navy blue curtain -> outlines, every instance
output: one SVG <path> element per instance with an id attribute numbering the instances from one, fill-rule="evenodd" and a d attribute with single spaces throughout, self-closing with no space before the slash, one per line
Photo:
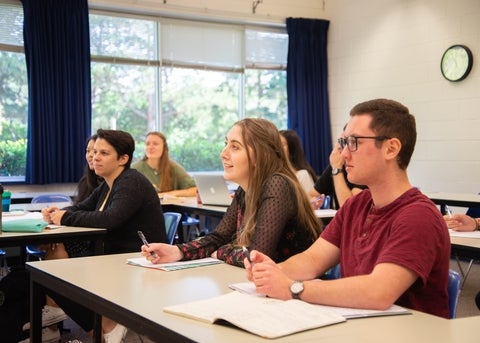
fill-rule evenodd
<path id="1" fill-rule="evenodd" d="M 24 12 L 24 44 L 28 78 L 29 95 L 28 116 L 26 183 L 40 184 L 70 182 L 77 182 L 81 177 L 85 163 L 85 141 L 91 131 L 91 97 L 89 28 L 87 0 L 22 0 Z"/>
<path id="2" fill-rule="evenodd" d="M 287 70 L 288 120 L 288 127 L 296 131 L 301 138 L 307 159 L 319 175 L 329 163 L 329 156 L 332 148 L 331 137 L 331 130 L 329 110 L 327 74 L 327 36 L 329 21 L 313 19 L 293 18 L 287 18 L 286 23 L 289 38 Z"/>

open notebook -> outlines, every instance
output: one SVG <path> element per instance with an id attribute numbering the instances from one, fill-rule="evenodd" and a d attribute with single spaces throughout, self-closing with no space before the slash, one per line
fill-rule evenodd
<path id="1" fill-rule="evenodd" d="M 255 296 L 238 292 L 233 292 L 215 297 L 182 304 L 163 307 L 165 312 L 213 324 L 221 324 L 225 322 L 265 338 L 276 338 L 307 330 L 343 322 L 347 320 L 342 316 L 319 307 L 299 300 L 289 300 L 285 301 L 276 299 Z"/>
<path id="2" fill-rule="evenodd" d="M 225 181 L 222 175 L 218 174 L 196 174 L 192 177 L 194 177 L 199 194 L 201 200 L 203 204 L 207 205 L 226 206 L 230 206 L 232 199 L 229 190 Z"/>

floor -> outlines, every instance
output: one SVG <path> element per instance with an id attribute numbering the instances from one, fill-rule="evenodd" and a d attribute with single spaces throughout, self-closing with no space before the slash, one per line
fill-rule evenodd
<path id="1" fill-rule="evenodd" d="M 480 316 L 480 310 L 476 307 L 474 299 L 476 295 L 480 290 L 480 263 L 474 263 L 460 293 L 457 311 L 457 318 L 473 316 Z M 65 332 L 62 336 L 62 343 L 70 340 L 77 339 L 81 340 L 84 343 L 88 343 L 92 342 L 91 338 L 72 321 L 68 320 L 64 322 L 64 327 L 70 329 L 70 332 Z M 145 337 L 139 335 L 130 330 L 127 334 L 125 342 L 133 343 L 153 342 Z M 452 259 L 450 268 L 459 271 L 459 268 L 456 261 Z M 467 265 L 467 262 L 461 262 L 462 268 L 465 269 Z"/>

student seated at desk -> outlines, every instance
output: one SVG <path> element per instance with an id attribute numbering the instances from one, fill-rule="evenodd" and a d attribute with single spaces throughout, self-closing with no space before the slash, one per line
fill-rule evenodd
<path id="1" fill-rule="evenodd" d="M 393 303 L 449 319 L 449 302 L 447 289 L 449 276 L 450 240 L 445 222 L 434 203 L 417 189 L 411 186 L 406 169 L 410 161 L 416 141 L 416 126 L 414 117 L 405 106 L 395 101 L 384 99 L 377 99 L 355 105 L 350 113 L 350 119 L 345 130 L 345 137 L 339 139 L 349 178 L 354 183 L 367 185 L 368 189 L 347 200 L 317 240 L 310 248 L 278 265 L 264 253 L 252 251 L 250 255 L 251 261 L 245 260 L 247 278 L 255 284 L 256 291 L 273 298 L 286 299 L 296 298 L 310 303 L 336 306 L 382 310 L 388 309 Z M 340 262 L 342 278 L 334 280 L 320 281 L 316 278 Z"/>
<path id="2" fill-rule="evenodd" d="M 480 231 L 480 218 L 475 218 L 471 216 L 467 214 L 458 214 L 444 215 L 444 218 L 448 227 L 449 228 L 455 231 Z"/>
<path id="3" fill-rule="evenodd" d="M 293 130 L 289 129 L 290 130 L 280 130 L 282 145 L 287 156 L 289 160 L 296 172 L 296 175 L 299 181 L 306 193 L 308 193 L 313 186 L 315 181 L 317 178 L 316 173 L 307 160 L 301 144 L 300 139 L 297 133 Z"/>
<path id="4" fill-rule="evenodd" d="M 333 208 L 338 209 L 344 204 L 347 199 L 361 192 L 361 191 L 367 187 L 355 185 L 349 182 L 345 170 L 345 163 L 341 153 L 341 149 L 339 144 L 337 144 L 332 151 L 329 158 L 330 164 L 327 166 L 308 193 L 311 198 L 311 204 L 314 209 L 318 209 L 322 207 L 326 195 L 330 195 L 332 199 Z"/>
<path id="5" fill-rule="evenodd" d="M 98 136 L 94 145 L 94 160 L 93 164 L 96 174 L 104 179 L 101 185 L 96 188 L 91 195 L 81 202 L 61 210 L 55 207 L 49 207 L 41 211 L 45 221 L 58 225 L 106 228 L 107 232 L 104 242 L 104 250 L 106 254 L 123 253 L 137 251 L 140 244 L 136 230 L 142 230 L 149 239 L 166 243 L 166 233 L 162 210 L 157 194 L 147 178 L 136 170 L 129 168 L 135 147 L 134 140 L 129 133 L 117 130 L 104 130 L 100 129 L 96 132 Z M 48 293 L 62 309 L 87 332 L 93 330 L 93 312 L 68 300 L 68 295 L 62 295 L 52 292 Z M 102 321 L 106 342 L 114 342 L 119 341 L 115 337 L 125 337 L 126 328 L 104 317 Z"/>
<path id="6" fill-rule="evenodd" d="M 135 162 L 131 167 L 136 169 L 147 177 L 161 196 L 165 194 L 180 197 L 191 197 L 196 196 L 197 188 L 194 180 L 185 170 L 180 164 L 170 159 L 168 145 L 165 135 L 162 133 L 154 131 L 147 134 L 146 139 L 145 155 L 142 160 Z"/>
<path id="7" fill-rule="evenodd" d="M 168 262 L 197 259 L 212 256 L 233 265 L 242 266 L 245 255 L 242 246 L 250 247 L 271 255 L 275 261 L 282 261 L 292 255 L 309 247 L 321 231 L 321 223 L 316 217 L 310 205 L 309 201 L 288 161 L 281 144 L 279 132 L 273 123 L 263 119 L 253 118 L 246 118 L 234 124 L 226 136 L 225 147 L 221 153 L 224 170 L 224 178 L 239 185 L 232 202 L 218 226 L 210 233 L 194 241 L 173 246 L 159 243 L 150 244 L 150 247 L 142 246 L 142 254 L 154 263 Z M 155 252 L 157 257 L 152 257 L 150 252 Z"/>

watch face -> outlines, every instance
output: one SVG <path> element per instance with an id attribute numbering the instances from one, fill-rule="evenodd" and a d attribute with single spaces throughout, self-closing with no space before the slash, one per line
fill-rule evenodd
<path id="1" fill-rule="evenodd" d="M 290 288 L 291 292 L 294 294 L 298 294 L 302 292 L 304 288 L 303 285 L 303 283 L 299 281 L 294 281 L 296 282 L 293 282 Z"/>
<path id="2" fill-rule="evenodd" d="M 447 49 L 444 53 L 441 60 L 441 68 L 442 74 L 447 80 L 452 81 L 460 81 L 466 78 L 471 70 L 473 61 L 473 56 L 469 48 L 465 46 L 461 45 L 454 45 Z"/>

